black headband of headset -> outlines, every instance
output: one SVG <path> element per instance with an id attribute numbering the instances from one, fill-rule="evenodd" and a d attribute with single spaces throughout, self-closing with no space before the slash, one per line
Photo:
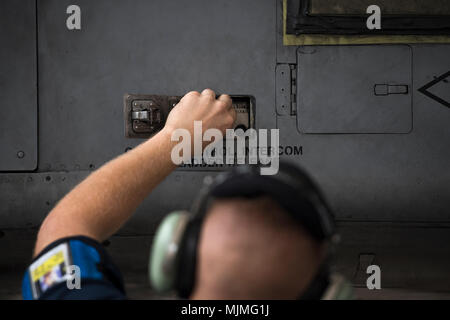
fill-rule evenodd
<path id="1" fill-rule="evenodd" d="M 265 195 L 270 197 L 274 200 L 308 231 L 317 240 L 322 241 L 330 238 L 334 233 L 334 217 L 319 190 L 310 178 L 298 167 L 287 162 L 280 162 L 279 167 L 279 172 L 275 175 L 271 176 L 267 175 L 260 175 L 260 167 L 256 165 L 252 166 L 240 166 L 236 167 L 230 172 L 218 176 L 203 192 L 200 196 L 198 202 L 194 204 L 191 212 L 200 219 L 207 213 L 211 200 L 238 197 L 243 197 L 252 198 Z"/>

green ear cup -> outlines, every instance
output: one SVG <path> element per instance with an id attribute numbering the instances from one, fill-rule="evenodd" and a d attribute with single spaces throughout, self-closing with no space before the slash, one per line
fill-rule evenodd
<path id="1" fill-rule="evenodd" d="M 331 283 L 326 291 L 323 296 L 321 300 L 350 300 L 354 299 L 353 290 L 352 285 L 340 274 L 335 273 L 330 276 L 330 281 Z"/>
<path id="2" fill-rule="evenodd" d="M 149 270 L 149 276 L 151 285 L 156 291 L 163 292 L 173 289 L 176 275 L 176 257 L 181 239 L 189 217 L 189 213 L 185 211 L 175 211 L 166 216 L 158 228 L 150 253 Z"/>

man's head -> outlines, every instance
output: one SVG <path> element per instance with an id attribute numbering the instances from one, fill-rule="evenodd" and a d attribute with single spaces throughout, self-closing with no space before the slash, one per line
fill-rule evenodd
<path id="1" fill-rule="evenodd" d="M 213 180 L 210 178 L 205 180 L 205 185 L 189 212 L 175 212 L 167 216 L 158 230 L 152 250 L 150 276 L 154 288 L 160 291 L 175 289 L 181 297 L 199 299 L 293 299 L 302 297 L 312 299 L 319 297 L 328 283 L 327 248 L 334 234 L 334 225 L 333 216 L 316 186 L 302 170 L 285 162 L 281 162 L 278 174 L 274 176 L 261 176 L 257 166 L 247 166 L 237 167 L 228 173 L 220 175 Z"/>
<path id="2" fill-rule="evenodd" d="M 325 249 L 324 244 L 318 241 L 270 197 L 264 196 L 250 199 L 238 198 L 216 200 L 211 206 L 203 224 L 200 236 L 197 261 L 196 283 L 191 299 L 298 299 L 308 286 L 315 275 L 324 258 Z"/>

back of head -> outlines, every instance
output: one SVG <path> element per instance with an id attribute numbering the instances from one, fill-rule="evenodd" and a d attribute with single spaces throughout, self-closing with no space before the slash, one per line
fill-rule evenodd
<path id="1" fill-rule="evenodd" d="M 274 176 L 262 176 L 258 166 L 239 166 L 227 173 L 220 174 L 214 179 L 206 176 L 205 184 L 190 211 L 176 211 L 167 216 L 158 229 L 151 252 L 150 277 L 153 287 L 160 292 L 174 289 L 180 297 L 199 299 L 319 299 L 328 289 L 330 275 L 328 265 L 328 248 L 334 238 L 334 222 L 333 215 L 315 184 L 301 169 L 286 162 L 280 162 L 279 172 Z"/>
<path id="2" fill-rule="evenodd" d="M 276 202 L 271 198 L 265 195 L 253 198 L 240 198 L 218 199 L 213 202 L 205 219 L 200 236 L 197 261 L 197 281 L 191 298 L 198 299 L 295 299 L 300 297 L 316 274 L 318 269 L 324 258 L 324 245 L 316 239 Z"/>

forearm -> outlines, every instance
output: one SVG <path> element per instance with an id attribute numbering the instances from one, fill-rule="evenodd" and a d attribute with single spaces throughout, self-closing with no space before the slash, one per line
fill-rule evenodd
<path id="1" fill-rule="evenodd" d="M 170 157 L 172 146 L 170 130 L 164 130 L 132 150 L 109 162 L 93 173 L 62 199 L 50 213 L 44 221 L 39 232 L 35 250 L 36 254 L 50 243 L 60 238 L 73 235 L 86 235 L 99 241 L 103 241 L 116 232 L 127 220 L 144 199 L 175 167 Z"/>

